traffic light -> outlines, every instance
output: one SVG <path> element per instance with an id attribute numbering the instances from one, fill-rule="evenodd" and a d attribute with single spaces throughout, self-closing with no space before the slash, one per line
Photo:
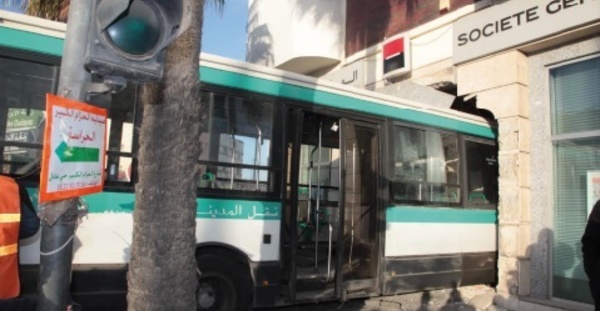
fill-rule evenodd
<path id="1" fill-rule="evenodd" d="M 92 15 L 89 28 L 85 57 L 85 66 L 90 72 L 103 76 L 119 76 L 131 81 L 144 82 L 157 81 L 161 79 L 164 66 L 165 48 L 178 36 L 189 27 L 191 16 L 188 1 L 194 0 L 93 0 Z"/>

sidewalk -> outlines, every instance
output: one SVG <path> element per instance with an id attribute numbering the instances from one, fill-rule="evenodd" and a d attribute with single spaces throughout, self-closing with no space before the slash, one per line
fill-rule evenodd
<path id="1" fill-rule="evenodd" d="M 367 299 L 355 299 L 344 302 L 328 302 L 316 304 L 307 304 L 276 308 L 271 310 L 278 311 L 594 311 L 591 305 L 575 304 L 554 301 L 536 300 L 528 298 L 504 297 L 496 293 L 494 288 L 484 285 L 475 285 L 456 288 L 452 289 L 436 290 L 381 297 L 375 297 Z"/>
<path id="2" fill-rule="evenodd" d="M 585 305 L 575 305 L 544 301 L 536 301 L 532 299 L 515 299 L 506 300 L 495 292 L 494 288 L 483 285 L 476 285 L 457 288 L 422 292 L 386 297 L 378 297 L 369 299 L 364 301 L 364 305 L 359 311 L 471 311 L 592 311 L 593 307 Z M 499 305 L 505 306 L 506 308 L 500 307 Z"/>
<path id="3" fill-rule="evenodd" d="M 476 285 L 449 289 L 428 291 L 385 297 L 379 297 L 366 300 L 364 308 L 361 311 L 429 311 L 509 311 L 493 305 L 493 301 L 495 294 L 494 289 L 488 286 L 482 285 Z"/>

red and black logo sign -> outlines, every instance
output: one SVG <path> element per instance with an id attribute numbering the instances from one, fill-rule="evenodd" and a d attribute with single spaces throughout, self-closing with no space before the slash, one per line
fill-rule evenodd
<path id="1" fill-rule="evenodd" d="M 383 48 L 384 66 L 384 74 L 395 70 L 404 68 L 405 66 L 404 38 L 399 38 L 392 41 L 385 43 Z"/>

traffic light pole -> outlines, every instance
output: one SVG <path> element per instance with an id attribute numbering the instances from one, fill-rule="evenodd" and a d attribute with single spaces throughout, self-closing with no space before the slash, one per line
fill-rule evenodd
<path id="1" fill-rule="evenodd" d="M 42 222 L 40 253 L 40 265 L 37 308 L 38 311 L 66 311 L 70 296 L 69 289 L 70 285 L 75 227 L 78 217 L 77 198 L 63 201 L 49 203 L 41 208 L 40 215 Z M 88 27 L 91 17 L 92 0 L 72 0 L 70 4 L 67 28 L 64 43 L 63 54 L 59 79 L 58 95 L 64 97 L 79 101 L 84 101 L 86 96 L 86 89 L 91 80 L 91 76 L 84 68 L 84 57 L 88 33 Z"/>

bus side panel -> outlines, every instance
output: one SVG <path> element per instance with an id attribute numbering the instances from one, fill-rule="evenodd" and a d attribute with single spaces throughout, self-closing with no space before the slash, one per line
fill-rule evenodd
<path id="1" fill-rule="evenodd" d="M 384 294 L 391 294 L 436 288 L 476 284 L 490 284 L 496 282 L 497 241 L 496 210 L 483 210 L 431 207 L 417 207 L 399 206 L 386 209 L 386 236 L 384 266 Z"/>
<path id="2" fill-rule="evenodd" d="M 417 257 L 396 257 L 392 258 L 388 257 L 384 259 L 384 267 L 385 271 L 384 280 L 384 289 L 383 294 L 388 295 L 441 288 L 445 288 L 481 284 L 492 284 L 496 282 L 496 252 L 482 253 L 440 255 Z"/>
<path id="3" fill-rule="evenodd" d="M 220 243 L 229 245 L 245 253 L 251 261 L 277 261 L 279 256 L 280 202 L 206 199 L 202 198 L 198 200 L 196 235 L 197 243 Z M 74 253 L 73 264 L 120 264 L 129 262 L 132 237 L 133 222 L 132 215 L 135 196 L 131 193 L 120 193 L 105 192 L 84 197 L 89 206 L 89 212 L 81 221 L 76 230 L 73 249 Z M 21 264 L 39 264 L 39 250 L 40 232 L 37 235 L 22 242 L 20 250 Z"/>
<path id="4" fill-rule="evenodd" d="M 133 223 L 134 194 L 125 192 L 103 192 L 83 197 L 89 205 L 89 213 L 82 219 L 75 232 L 73 248 L 73 270 L 71 292 L 75 300 L 85 305 L 86 309 L 91 306 L 98 310 L 125 310 L 125 298 L 127 290 L 126 275 L 131 250 Z M 198 198 L 196 237 L 198 244 L 225 244 L 244 253 L 251 262 L 252 274 L 259 277 L 255 282 L 260 282 L 257 293 L 260 305 L 271 306 L 275 304 L 279 275 L 279 243 L 281 211 L 279 202 L 270 202 L 235 200 L 225 200 Z M 36 293 L 40 258 L 40 231 L 34 236 L 21 242 L 20 246 L 21 274 L 24 294 L 32 294 Z M 263 280 L 269 280 L 269 287 L 262 284 Z"/>
<path id="5" fill-rule="evenodd" d="M 197 219 L 197 224 L 196 237 L 199 243 L 212 243 L 225 244 L 242 251 L 252 262 L 271 261 L 277 261 L 279 258 L 279 233 L 280 221 L 243 220 L 225 219 Z"/>
<path id="6" fill-rule="evenodd" d="M 228 245 L 243 252 L 252 262 L 267 261 L 279 261 L 279 250 L 281 214 L 281 202 L 252 201 L 244 200 L 210 199 L 202 198 L 198 200 L 196 235 L 198 243 L 219 243 Z"/>

